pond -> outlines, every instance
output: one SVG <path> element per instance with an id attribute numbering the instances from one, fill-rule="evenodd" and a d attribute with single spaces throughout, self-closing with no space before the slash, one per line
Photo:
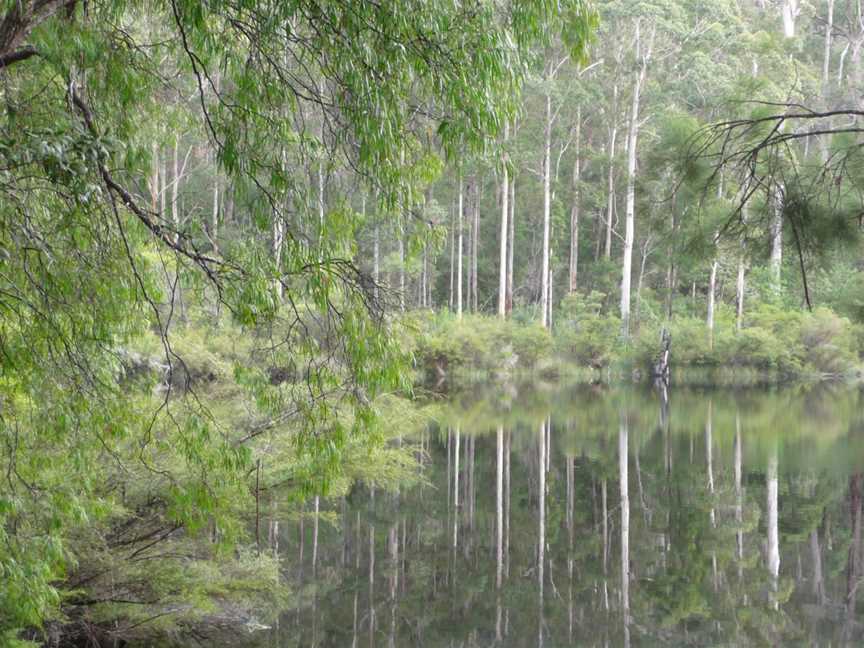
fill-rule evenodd
<path id="1" fill-rule="evenodd" d="M 274 628 L 249 635 L 248 646 L 550 646 L 836 644 L 864 642 L 860 613 L 862 494 L 864 490 L 864 421 L 859 390 L 838 386 L 734 390 L 671 389 L 667 402 L 652 388 L 534 386 L 477 388 L 435 406 L 436 421 L 412 442 L 423 465 L 423 482 L 394 493 L 375 492 L 359 484 L 344 501 L 320 501 L 317 525 L 312 515 L 280 525 L 277 530 L 284 571 L 297 596 Z"/>

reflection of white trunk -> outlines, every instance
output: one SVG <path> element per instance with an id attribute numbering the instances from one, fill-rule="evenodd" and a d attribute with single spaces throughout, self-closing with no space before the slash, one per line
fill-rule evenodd
<path id="1" fill-rule="evenodd" d="M 742 564 L 744 551 L 743 540 L 743 497 L 742 480 L 743 466 L 741 425 L 739 413 L 736 411 L 736 431 L 734 449 L 734 471 L 735 483 L 736 505 L 735 511 L 737 531 L 736 532 L 737 556 L 739 563 L 739 578 L 742 574 Z"/>
<path id="2" fill-rule="evenodd" d="M 539 606 L 538 635 L 538 645 L 543 646 L 544 606 L 544 591 L 545 577 L 544 573 L 545 561 L 545 506 L 546 472 L 545 466 L 547 449 L 546 444 L 546 422 L 540 426 L 539 447 L 539 459 L 538 463 L 539 471 L 539 499 L 538 506 L 539 516 L 538 539 L 538 566 Z"/>
<path id="3" fill-rule="evenodd" d="M 500 590 L 503 583 L 503 538 L 504 512 L 503 508 L 504 470 L 504 433 L 503 426 L 499 425 L 497 429 L 496 444 L 496 590 L 498 590 L 496 597 L 496 639 L 500 641 L 502 637 L 502 612 Z"/>
<path id="4" fill-rule="evenodd" d="M 317 570 L 318 547 L 319 527 L 320 497 L 317 494 L 314 499 L 313 537 L 312 558 L 312 572 L 314 578 Z"/>
<path id="5" fill-rule="evenodd" d="M 811 554 L 813 566 L 813 591 L 817 598 L 818 604 L 823 605 L 825 602 L 825 594 L 822 565 L 820 541 L 819 540 L 818 528 L 814 528 L 811 532 L 810 537 Z"/>
<path id="6" fill-rule="evenodd" d="M 504 505 L 504 548 L 505 570 L 505 576 L 509 578 L 509 567 L 510 563 L 509 552 L 510 522 L 510 485 L 511 481 L 510 464 L 510 453 L 511 437 L 509 431 L 505 437 L 504 466 L 505 491 L 504 496 L 505 500 Z"/>
<path id="7" fill-rule="evenodd" d="M 771 585 L 774 592 L 777 590 L 780 564 L 778 514 L 778 462 L 776 446 L 769 457 L 768 462 L 766 479 L 767 503 L 768 562 L 768 568 L 772 580 Z M 775 608 L 779 607 L 776 598 L 773 603 Z"/>
<path id="8" fill-rule="evenodd" d="M 368 613 L 369 619 L 369 634 L 370 646 L 374 645 L 375 614 L 374 597 L 375 552 L 375 529 L 374 525 L 370 525 L 369 530 L 369 569 L 368 573 L 369 587 Z"/>
<path id="9" fill-rule="evenodd" d="M 501 588 L 503 579 L 503 521 L 504 516 L 503 509 L 503 487 L 504 465 L 504 435 L 503 426 L 499 425 L 497 430 L 496 445 L 497 456 L 496 467 L 496 581 L 496 588 Z"/>
<path id="10" fill-rule="evenodd" d="M 608 609 L 608 604 L 606 578 L 608 569 L 608 555 L 609 549 L 608 526 L 608 503 L 607 480 L 604 478 L 601 482 L 602 521 L 602 563 L 604 579 L 604 594 L 605 608 Z"/>
<path id="11" fill-rule="evenodd" d="M 544 584 L 545 542 L 545 506 L 546 474 L 545 465 L 547 448 L 546 447 L 546 423 L 541 423 L 539 441 L 539 457 L 538 514 L 539 518 L 538 537 L 538 579 L 540 599 L 542 604 Z"/>
<path id="12" fill-rule="evenodd" d="M 629 595 L 630 561 L 629 543 L 630 537 L 630 519 L 628 469 L 628 435 L 629 435 L 627 414 L 622 412 L 619 427 L 619 479 L 621 522 L 621 592 L 624 630 L 625 634 L 625 643 L 629 645 L 630 600 Z"/>
<path id="13" fill-rule="evenodd" d="M 705 429 L 706 459 L 709 497 L 711 501 L 710 515 L 710 519 L 712 527 L 716 527 L 716 517 L 714 503 L 715 488 L 713 470 L 713 403 L 709 400 L 708 407 L 708 411 Z"/>
<path id="14" fill-rule="evenodd" d="M 566 515 L 566 525 L 568 533 L 568 557 L 567 561 L 568 577 L 568 639 L 571 644 L 573 640 L 574 616 L 573 582 L 574 562 L 574 528 L 575 474 L 575 459 L 568 456 L 566 459 L 566 486 L 567 490 L 566 497 L 567 506 Z"/>
<path id="15" fill-rule="evenodd" d="M 457 426 L 455 433 L 454 462 L 454 487 L 453 491 L 454 499 L 454 511 L 452 543 L 454 550 L 457 546 L 458 536 L 457 538 L 459 514 L 459 467 L 460 445 L 460 428 Z"/>

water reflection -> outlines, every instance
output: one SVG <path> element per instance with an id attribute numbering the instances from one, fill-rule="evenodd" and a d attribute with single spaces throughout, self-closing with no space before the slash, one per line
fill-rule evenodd
<path id="1" fill-rule="evenodd" d="M 456 398 L 417 442 L 427 482 L 395 494 L 375 493 L 358 483 L 345 501 L 312 501 L 309 516 L 270 527 L 271 542 L 280 544 L 285 575 L 294 583 L 302 604 L 284 615 L 277 628 L 256 637 L 257 644 L 272 646 L 601 646 L 674 644 L 729 645 L 861 643 L 864 633 L 857 619 L 857 591 L 862 581 L 861 554 L 864 429 L 859 391 L 838 388 L 736 393 L 671 390 L 668 403 L 653 391 L 574 389 L 555 391 L 524 389 L 517 398 L 492 391 Z"/>

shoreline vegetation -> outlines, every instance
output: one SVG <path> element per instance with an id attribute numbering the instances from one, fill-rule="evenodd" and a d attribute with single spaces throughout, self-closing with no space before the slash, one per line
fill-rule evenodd
<path id="1" fill-rule="evenodd" d="M 854 380 L 861 379 L 864 328 L 824 307 L 811 313 L 785 311 L 769 306 L 754 310 L 748 323 L 738 332 L 733 321 L 728 329 L 718 328 L 711 348 L 703 321 L 689 316 L 642 326 L 627 345 L 622 344 L 614 318 L 592 314 L 563 320 L 549 331 L 532 322 L 504 321 L 492 317 L 467 315 L 460 320 L 448 314 L 422 313 L 413 320 L 415 365 L 424 384 L 503 378 L 516 374 L 553 378 L 558 375 L 585 381 L 622 382 L 651 381 L 651 369 L 659 351 L 661 330 L 666 329 L 671 333 L 672 384 L 685 385 L 779 384 L 797 381 Z"/>

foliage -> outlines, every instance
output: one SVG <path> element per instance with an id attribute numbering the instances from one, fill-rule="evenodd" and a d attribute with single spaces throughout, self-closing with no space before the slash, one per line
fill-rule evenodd
<path id="1" fill-rule="evenodd" d="M 446 158 L 480 150 L 513 116 L 533 43 L 549 42 L 552 21 L 567 15 L 571 49 L 579 56 L 595 16 L 584 2 L 525 2 L 509 7 L 409 0 L 383 3 L 223 2 L 29 1 L 2 4 L 0 59 L 4 111 L 0 123 L 0 378 L 2 385 L 0 531 L 0 638 L 28 635 L 44 641 L 56 625 L 86 624 L 94 605 L 100 622 L 126 620 L 122 633 L 162 618 L 161 611 L 182 601 L 192 618 L 215 599 L 232 597 L 263 573 L 256 593 L 273 588 L 274 564 L 229 557 L 218 547 L 247 546 L 249 513 L 263 481 L 283 484 L 293 497 L 324 492 L 341 479 L 344 466 L 384 443 L 374 424 L 381 394 L 408 389 L 399 326 L 385 315 L 383 289 L 356 263 L 358 231 L 364 222 L 351 200 L 375 194 L 375 209 L 401 232 Z M 128 606 L 104 597 L 107 585 L 128 577 Z M 165 560 L 160 569 L 147 569 L 155 550 L 198 558 Z M 326 193 L 313 191 L 309 178 L 339 174 Z M 399 455 L 378 457 L 388 471 L 405 471 Z"/>
<path id="2" fill-rule="evenodd" d="M 581 365 L 599 368 L 609 365 L 620 348 L 618 333 L 620 329 L 620 321 L 616 316 L 609 314 L 602 314 L 605 295 L 595 291 L 587 295 L 576 293 L 569 295 L 562 300 L 555 329 L 555 348 L 559 353 Z"/>
<path id="3" fill-rule="evenodd" d="M 452 316 L 440 315 L 426 318 L 417 332 L 416 353 L 419 363 L 428 370 L 439 369 L 443 371 L 461 369 L 473 369 L 483 371 L 511 370 L 516 368 L 531 369 L 542 357 L 547 357 L 552 348 L 552 336 L 537 324 L 520 325 L 514 322 L 490 317 L 467 315 L 460 320 Z"/>

